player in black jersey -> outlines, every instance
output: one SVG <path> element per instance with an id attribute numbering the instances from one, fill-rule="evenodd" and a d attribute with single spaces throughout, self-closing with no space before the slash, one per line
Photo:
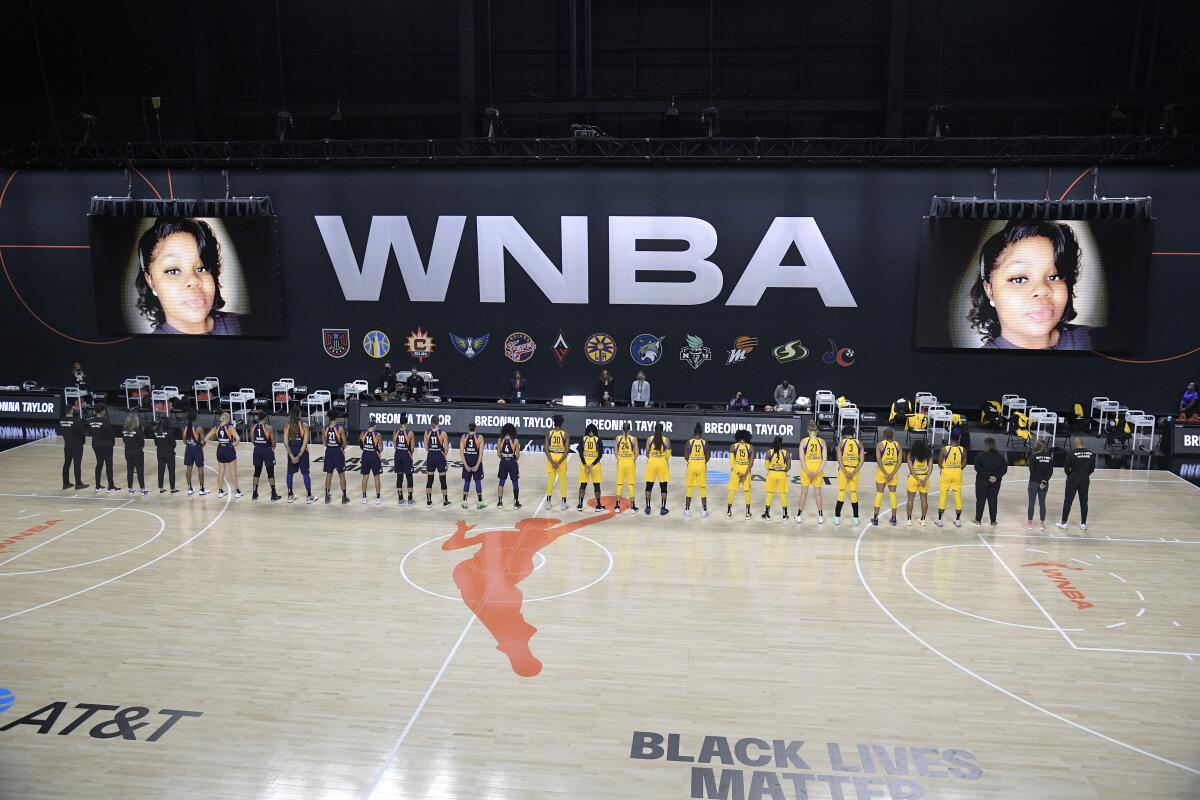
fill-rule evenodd
<path id="1" fill-rule="evenodd" d="M 229 412 L 223 412 L 217 426 L 209 430 L 205 438 L 207 442 L 216 439 L 217 445 L 218 475 L 218 497 L 224 497 L 226 492 L 224 477 L 227 469 L 232 483 L 236 499 L 243 496 L 238 482 L 236 445 L 241 441 L 235 427 L 231 424 Z"/>
<path id="2" fill-rule="evenodd" d="M 283 436 L 286 444 L 288 461 L 286 479 L 289 504 L 295 501 L 293 486 L 294 475 L 297 471 L 301 473 L 307 497 L 307 504 L 315 503 L 316 499 L 311 491 L 310 462 L 308 447 L 309 435 L 309 427 L 301 420 L 299 407 L 293 407 L 288 421 L 285 425 Z"/>
<path id="3" fill-rule="evenodd" d="M 253 463 L 252 500 L 258 500 L 258 488 L 261 472 L 265 468 L 271 492 L 270 500 L 275 501 L 281 499 L 276 490 L 274 470 L 276 460 L 275 453 L 275 447 L 276 443 L 274 430 L 270 424 L 265 411 L 259 411 L 250 436 L 253 446 Z"/>
<path id="4" fill-rule="evenodd" d="M 498 476 L 498 496 L 497 507 L 502 509 L 503 505 L 505 481 L 511 477 L 514 503 L 512 508 L 520 510 L 521 506 L 519 500 L 519 460 L 521 448 L 517 440 L 515 428 L 512 423 L 506 423 L 503 427 L 496 448 L 499 459 Z"/>
<path id="5" fill-rule="evenodd" d="M 399 505 L 405 505 L 405 499 L 403 489 L 407 481 L 407 502 L 409 506 L 415 505 L 413 495 L 413 454 L 415 450 L 415 442 L 413 434 L 407 427 L 407 414 L 401 414 L 400 421 L 400 426 L 393 434 L 394 459 L 393 470 L 396 475 L 396 486 Z"/>
<path id="6" fill-rule="evenodd" d="M 196 424 L 197 411 L 189 410 L 187 418 L 187 422 L 181 434 L 185 444 L 184 453 L 185 477 L 187 485 L 187 493 L 190 497 L 194 492 L 192 484 L 192 475 L 193 465 L 198 469 L 199 494 L 202 496 L 207 494 L 204 482 L 205 469 L 204 464 L 204 453 L 203 449 L 207 441 L 202 427 Z"/>
<path id="7" fill-rule="evenodd" d="M 431 429 L 424 434 L 424 447 L 426 451 L 425 471 L 427 475 L 426 498 L 428 507 L 432 507 L 432 490 L 435 472 L 439 475 L 443 507 L 449 507 L 448 492 L 446 473 L 447 468 L 446 455 L 448 449 L 448 439 L 446 433 L 440 429 L 440 416 L 434 415 L 431 421 Z"/>
<path id="8" fill-rule="evenodd" d="M 332 476 L 335 471 L 339 474 L 343 504 L 349 503 L 345 473 L 345 448 L 347 444 L 345 431 L 337 422 L 337 414 L 330 411 L 328 422 L 324 430 L 323 437 L 325 448 L 323 459 L 323 470 L 325 474 L 325 504 L 331 503 L 331 488 Z"/>
<path id="9" fill-rule="evenodd" d="M 477 509 L 484 509 L 487 505 L 483 500 L 481 481 L 484 475 L 483 463 L 484 437 L 476 432 L 476 424 L 472 421 L 468 426 L 468 432 L 461 437 L 460 444 L 460 452 L 463 462 L 462 472 L 463 484 L 462 508 L 468 508 L 468 497 L 470 484 L 474 482 L 477 499 Z"/>
<path id="10" fill-rule="evenodd" d="M 362 504 L 368 503 L 367 488 L 370 477 L 374 476 L 376 499 L 376 505 L 382 505 L 381 490 L 381 475 L 382 469 L 381 454 L 383 447 L 383 438 L 376 430 L 374 421 L 370 421 L 367 430 L 360 434 L 360 446 L 361 450 L 360 465 L 360 471 L 362 478 Z"/>
<path id="11" fill-rule="evenodd" d="M 107 482 L 107 491 L 111 493 L 118 490 L 113 481 L 113 450 L 115 443 L 115 436 L 110 424 L 108 413 L 106 407 L 101 406 L 96 409 L 96 415 L 87 422 L 87 432 L 92 438 L 93 451 L 96 458 L 95 475 L 96 493 L 103 491 L 101 483 L 102 469 L 106 470 Z"/>

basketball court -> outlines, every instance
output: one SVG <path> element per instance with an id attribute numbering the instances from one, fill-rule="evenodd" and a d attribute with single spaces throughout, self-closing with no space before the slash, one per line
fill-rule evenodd
<path id="1" fill-rule="evenodd" d="M 541 454 L 522 459 L 524 509 L 488 509 L 462 511 L 452 465 L 450 509 L 425 509 L 419 475 L 416 507 L 397 508 L 391 475 L 385 475 L 385 506 L 361 505 L 353 473 L 350 506 L 267 501 L 237 500 L 152 493 L 149 497 L 54 491 L 61 445 L 51 438 L 0 454 L 0 514 L 7 536 L 0 548 L 0 635 L 10 707 L 1 715 L 0 792 L 4 798 L 766 798 L 1180 798 L 1200 795 L 1199 605 L 1194 588 L 1200 565 L 1199 490 L 1167 472 L 1102 470 L 1094 477 L 1090 530 L 1024 532 L 1024 467 L 1011 470 L 1002 490 L 999 527 L 902 527 L 841 524 L 816 526 L 811 504 L 803 525 L 760 520 L 762 481 L 754 483 L 754 519 L 725 518 L 725 483 L 711 483 L 712 517 L 682 517 L 681 461 L 674 459 L 670 516 L 614 515 L 544 507 Z M 536 629 L 526 655 L 513 646 L 514 612 L 522 594 L 524 622 Z M 505 584 L 524 558 L 533 570 L 515 587 Z M 1051 491 L 1051 523 L 1063 490 L 1058 477 Z M 615 474 L 610 457 L 605 462 L 606 492 Z"/>

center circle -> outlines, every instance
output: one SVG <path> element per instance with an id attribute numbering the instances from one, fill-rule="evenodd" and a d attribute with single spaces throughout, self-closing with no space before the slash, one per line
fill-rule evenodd
<path id="1" fill-rule="evenodd" d="M 570 536 L 592 544 L 606 556 L 607 562 L 602 574 L 587 583 L 569 590 L 539 597 L 525 597 L 524 602 L 538 602 L 559 598 L 588 589 L 606 578 L 614 566 L 613 554 L 603 545 L 591 538 L 575 532 L 568 532 L 565 536 Z M 401 560 L 400 567 L 401 576 L 410 586 L 428 595 L 458 603 L 463 602 L 461 597 L 448 595 L 422 586 L 407 573 L 407 562 L 424 547 L 450 538 L 454 534 L 445 534 L 420 543 L 410 549 Z M 547 559 L 540 551 L 534 554 L 534 571 L 539 570 L 546 565 Z M 508 527 L 473 528 L 473 532 L 480 533 L 488 531 L 516 531 Z M 539 556 L 541 561 L 537 562 Z"/>

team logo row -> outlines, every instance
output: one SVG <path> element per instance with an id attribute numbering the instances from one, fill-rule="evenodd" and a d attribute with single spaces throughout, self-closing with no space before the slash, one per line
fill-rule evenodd
<path id="1" fill-rule="evenodd" d="M 630 358 L 640 366 L 651 366 L 658 363 L 664 355 L 666 336 L 644 333 L 633 338 L 629 346 Z M 609 365 L 617 357 L 618 347 L 615 337 L 603 332 L 596 332 L 586 337 L 583 343 L 583 354 L 589 362 L 601 366 Z M 539 347 L 531 335 L 521 330 L 509 334 L 503 341 L 503 355 L 514 363 L 523 364 L 532 358 Z M 687 334 L 677 357 L 683 363 L 696 370 L 713 359 L 713 352 L 698 335 Z M 465 335 L 449 332 L 450 343 L 457 352 L 471 360 L 478 356 L 490 345 L 492 334 Z M 433 336 L 418 326 L 405 338 L 405 347 L 409 355 L 421 362 L 432 355 L 436 347 Z M 322 329 L 323 348 L 327 355 L 336 358 L 344 357 L 350 350 L 350 334 L 348 329 Z M 771 348 L 771 354 L 779 364 L 788 364 L 808 358 L 810 351 L 799 339 L 793 339 Z M 730 366 L 742 363 L 760 346 L 759 338 L 751 336 L 738 336 L 726 354 L 725 365 Z M 367 355 L 379 359 L 386 357 L 392 348 L 389 337 L 381 331 L 373 330 L 363 335 L 362 346 Z M 825 364 L 849 367 L 854 363 L 856 355 L 852 348 L 838 346 L 834 340 L 829 339 L 830 348 L 821 358 Z M 560 366 L 564 365 L 572 348 L 560 329 L 550 349 Z"/>

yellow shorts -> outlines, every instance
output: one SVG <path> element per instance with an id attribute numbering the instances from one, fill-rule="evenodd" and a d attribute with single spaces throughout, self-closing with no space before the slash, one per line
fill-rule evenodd
<path id="1" fill-rule="evenodd" d="M 568 460 L 565 458 L 556 470 L 552 465 L 547 457 L 546 466 L 547 475 L 550 476 L 557 474 L 565 481 L 568 465 Z"/>
<path id="2" fill-rule="evenodd" d="M 707 487 L 707 464 L 703 461 L 688 461 L 686 471 L 686 487 Z"/>
<path id="3" fill-rule="evenodd" d="M 647 462 L 646 473 L 645 471 L 644 482 L 649 483 L 664 483 L 669 481 L 669 464 L 666 459 L 654 458 L 650 458 Z"/>
<path id="4" fill-rule="evenodd" d="M 768 470 L 766 478 L 765 489 L 766 493 L 778 493 L 782 494 L 786 497 L 789 488 L 788 473 L 777 470 Z"/>
<path id="5" fill-rule="evenodd" d="M 962 486 L 962 469 L 950 468 L 942 470 L 939 482 L 939 491 L 954 490 L 961 492 Z"/>
<path id="6" fill-rule="evenodd" d="M 744 476 L 739 482 L 734 470 L 730 471 L 729 480 L 731 491 L 735 491 L 739 488 L 749 492 L 751 484 L 751 470 L 747 468 Z"/>
<path id="7" fill-rule="evenodd" d="M 857 493 L 859 480 L 861 476 L 861 470 L 854 474 L 854 478 L 848 479 L 843 471 L 839 467 L 838 474 L 838 480 L 837 487 L 839 492 L 843 492 L 850 488 Z"/>
<path id="8" fill-rule="evenodd" d="M 893 489 L 897 487 L 899 482 L 900 470 L 898 465 L 889 482 L 887 480 L 887 485 Z M 883 484 L 883 466 L 879 466 L 877 469 L 875 479 L 877 487 L 878 486 Z"/>
<path id="9" fill-rule="evenodd" d="M 636 459 L 625 459 L 623 460 L 618 460 L 616 481 L 618 486 L 628 485 L 632 487 L 636 484 Z"/>
<path id="10" fill-rule="evenodd" d="M 581 463 L 579 471 L 579 483 L 583 484 L 588 483 L 599 483 L 603 481 L 600 462 L 593 465 L 586 465 Z"/>
<path id="11" fill-rule="evenodd" d="M 921 493 L 927 494 L 929 490 L 929 481 L 926 479 L 923 489 L 918 485 L 918 481 L 913 475 L 909 475 L 907 479 L 907 492 L 912 493 L 920 492 Z"/>
<path id="12" fill-rule="evenodd" d="M 819 486 L 823 485 L 823 463 L 815 478 L 810 477 L 809 472 L 817 468 L 817 463 L 812 463 L 802 462 L 800 473 L 801 487 L 807 487 L 815 485 Z"/>

